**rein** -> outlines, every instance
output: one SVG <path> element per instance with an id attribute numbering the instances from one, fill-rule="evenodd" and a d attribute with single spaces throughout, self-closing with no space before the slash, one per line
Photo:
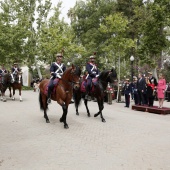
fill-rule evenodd
<path id="1" fill-rule="evenodd" d="M 74 84 L 80 84 L 80 82 L 78 82 L 66 80 L 62 78 L 59 80 L 61 80 L 66 83 L 72 86 L 72 88 Z M 64 86 L 60 83 L 57 83 L 62 87 Z M 71 75 L 75 74 L 76 73 L 72 73 L 71 71 Z"/>

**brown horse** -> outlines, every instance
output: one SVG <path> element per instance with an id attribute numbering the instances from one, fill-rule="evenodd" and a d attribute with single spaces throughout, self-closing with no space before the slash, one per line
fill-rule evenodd
<path id="1" fill-rule="evenodd" d="M 11 89 L 10 92 L 10 96 L 12 96 L 12 100 L 15 100 L 15 90 L 19 90 L 19 94 L 20 102 L 22 102 L 23 101 L 21 96 L 22 84 L 22 72 L 18 72 L 16 76 L 15 75 L 15 79 L 14 83 L 11 83 L 11 86 L 13 90 L 13 96 L 11 93 Z"/>
<path id="2" fill-rule="evenodd" d="M 76 89 L 78 89 L 80 85 L 79 81 L 81 72 L 80 68 L 76 67 L 73 64 L 71 68 L 70 66 L 64 73 L 62 77 L 59 81 L 58 85 L 54 87 L 54 90 L 51 96 L 51 99 L 58 102 L 58 104 L 62 107 L 63 111 L 63 114 L 61 118 L 60 117 L 60 122 L 63 122 L 64 124 L 64 128 L 69 128 L 67 123 L 66 120 L 68 109 L 68 107 L 72 98 L 73 92 L 73 88 Z M 49 82 L 49 81 L 50 80 L 46 79 L 42 81 L 41 82 L 39 86 L 40 92 L 39 97 L 40 109 L 44 111 L 44 118 L 46 119 L 46 123 L 50 123 L 49 119 L 47 115 L 47 110 L 48 106 L 47 101 L 47 90 Z"/>

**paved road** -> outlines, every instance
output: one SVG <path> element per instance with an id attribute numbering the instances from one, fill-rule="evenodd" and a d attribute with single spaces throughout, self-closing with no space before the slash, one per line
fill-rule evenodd
<path id="1" fill-rule="evenodd" d="M 6 103 L 0 102 L 0 169 L 5 170 L 170 170 L 170 115 L 160 115 L 144 112 L 134 111 L 129 108 L 125 108 L 123 103 L 114 103 L 111 105 L 106 104 L 103 113 L 107 123 L 102 123 L 99 116 L 96 118 L 92 117 L 88 118 L 83 103 L 80 108 L 80 116 L 75 116 L 75 109 L 73 103 L 69 108 L 68 119 L 69 129 L 67 130 L 63 128 L 63 124 L 59 122 L 62 112 L 60 106 L 53 101 L 49 108 L 48 114 L 51 122 L 50 124 L 46 124 L 42 113 L 39 108 L 38 97 L 38 92 L 24 91 L 23 94 L 23 102 L 19 102 L 19 97 L 14 101 L 8 100 Z M 89 102 L 89 106 L 92 116 L 98 111 L 96 102 Z M 170 104 L 165 101 L 165 105 L 167 106 Z"/>

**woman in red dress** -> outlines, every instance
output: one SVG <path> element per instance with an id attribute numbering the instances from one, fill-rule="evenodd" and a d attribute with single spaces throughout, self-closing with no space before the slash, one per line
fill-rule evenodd
<path id="1" fill-rule="evenodd" d="M 164 96 L 166 87 L 166 81 L 163 76 L 164 75 L 160 74 L 159 77 L 157 88 L 157 95 L 159 103 L 159 104 L 158 108 L 162 108 L 163 106 L 164 98 L 165 94 Z"/>

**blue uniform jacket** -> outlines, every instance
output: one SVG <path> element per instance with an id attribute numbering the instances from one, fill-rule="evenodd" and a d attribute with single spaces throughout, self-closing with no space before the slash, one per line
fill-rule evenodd
<path id="1" fill-rule="evenodd" d="M 57 74 L 61 74 L 66 70 L 66 66 L 62 63 L 60 63 L 60 64 L 55 62 L 53 63 L 52 64 L 50 68 L 50 72 L 53 72 Z"/>
<path id="2" fill-rule="evenodd" d="M 0 74 L 5 73 L 7 73 L 7 70 L 4 70 L 0 69 Z"/>
<path id="3" fill-rule="evenodd" d="M 132 88 L 131 84 L 129 84 L 125 83 L 124 90 L 124 94 L 128 94 L 128 96 L 131 92 Z"/>
<path id="4" fill-rule="evenodd" d="M 89 74 L 87 78 L 94 78 L 98 76 L 99 76 L 99 71 L 96 65 L 89 62 L 89 63 L 86 64 L 86 69 L 88 73 Z"/>
<path id="5" fill-rule="evenodd" d="M 21 69 L 17 67 L 12 67 L 12 68 L 11 70 L 14 75 L 15 71 L 15 70 L 19 72 Z"/>

